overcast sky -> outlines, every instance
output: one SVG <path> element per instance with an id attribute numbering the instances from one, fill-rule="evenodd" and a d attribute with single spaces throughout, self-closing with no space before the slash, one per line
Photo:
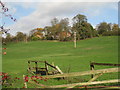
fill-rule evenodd
<path id="1" fill-rule="evenodd" d="M 117 2 L 113 2 L 110 0 L 104 0 L 105 2 L 93 2 L 96 0 L 89 1 L 88 3 L 88 0 L 84 0 L 85 1 L 84 2 L 80 2 L 80 1 L 81 0 L 77 0 L 75 1 L 79 1 L 79 2 L 73 2 L 73 0 L 68 0 L 70 1 L 64 0 L 60 0 L 62 1 L 57 2 L 54 0 L 48 2 L 48 0 L 42 0 L 38 2 L 34 2 L 37 0 L 17 0 L 20 2 L 15 2 L 15 0 L 9 0 L 9 3 L 8 0 L 1 0 L 7 2 L 4 2 L 7 8 L 8 7 L 10 9 L 9 12 L 14 17 L 17 19 L 17 22 L 14 22 L 10 19 L 6 17 L 4 17 L 1 23 L 1 25 L 4 21 L 6 23 L 5 26 L 6 27 L 12 29 L 9 31 L 12 35 L 16 35 L 14 34 L 19 31 L 26 33 L 27 33 L 31 30 L 38 27 L 42 27 L 51 25 L 50 23 L 51 19 L 52 19 L 55 17 L 59 19 L 64 18 L 69 18 L 70 24 L 71 26 L 72 24 L 72 19 L 75 15 L 80 14 L 82 14 L 86 16 L 88 20 L 88 22 L 92 24 L 94 27 L 101 22 L 106 21 L 104 22 L 113 23 L 118 23 L 118 0 L 114 0 Z M 98 1 L 102 1 L 103 0 L 98 0 Z M 107 2 L 109 1 L 111 1 L 112 2 Z"/>

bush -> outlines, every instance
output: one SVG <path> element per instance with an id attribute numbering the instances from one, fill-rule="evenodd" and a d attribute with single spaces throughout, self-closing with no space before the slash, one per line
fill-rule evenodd
<path id="1" fill-rule="evenodd" d="M 34 41 L 40 40 L 40 38 L 38 37 L 33 36 L 32 39 Z"/>
<path id="2" fill-rule="evenodd" d="M 101 35 L 106 36 L 112 36 L 113 35 L 112 31 L 108 31 L 106 32 L 105 32 Z"/>
<path id="3" fill-rule="evenodd" d="M 53 40 L 53 37 L 49 36 L 46 36 L 46 40 Z"/>
<path id="4" fill-rule="evenodd" d="M 105 32 L 101 35 L 104 36 L 116 36 L 120 35 L 118 31 L 108 31 L 106 32 Z"/>

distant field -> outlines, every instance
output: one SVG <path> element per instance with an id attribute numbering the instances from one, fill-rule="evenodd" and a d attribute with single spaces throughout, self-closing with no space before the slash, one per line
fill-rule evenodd
<path id="1" fill-rule="evenodd" d="M 70 70 L 70 72 L 77 72 L 90 70 L 89 63 L 90 65 L 90 61 L 92 61 L 100 63 L 113 63 L 117 64 L 118 62 L 118 37 L 116 36 L 109 36 L 105 37 L 100 37 L 89 39 L 77 41 L 77 46 L 76 50 L 73 46 L 73 42 L 62 42 L 38 41 L 34 41 L 26 43 L 25 42 L 15 43 L 11 43 L 7 44 L 7 55 L 3 55 L 2 58 L 3 72 L 7 72 L 13 74 L 18 73 L 22 74 L 26 74 L 27 68 L 27 61 L 30 60 L 45 60 L 49 62 L 50 63 L 54 62 L 55 65 L 59 66 L 62 71 L 65 72 L 67 72 L 69 68 Z M 116 78 L 119 76 L 116 74 L 110 74 L 112 75 L 106 74 L 99 78 L 102 79 Z M 109 68 L 111 67 L 105 66 L 96 66 L 95 69 Z M 60 84 L 56 81 L 56 84 Z M 64 83 L 64 81 L 59 82 L 62 83 Z"/>

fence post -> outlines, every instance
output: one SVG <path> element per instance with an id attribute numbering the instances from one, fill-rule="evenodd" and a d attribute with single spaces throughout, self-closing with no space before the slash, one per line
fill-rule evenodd
<path id="1" fill-rule="evenodd" d="M 23 75 L 24 87 L 25 88 L 27 88 L 27 83 L 25 81 L 25 75 Z"/>
<path id="2" fill-rule="evenodd" d="M 74 32 L 74 48 L 76 48 L 76 32 Z"/>
<path id="3" fill-rule="evenodd" d="M 29 70 L 31 70 L 30 63 L 30 61 L 28 61 L 28 66 Z"/>
<path id="4" fill-rule="evenodd" d="M 38 73 L 38 69 L 37 62 L 35 62 L 36 68 L 36 75 Z"/>
<path id="5" fill-rule="evenodd" d="M 90 70 L 94 70 L 94 66 L 93 62 L 90 62 Z M 95 75 L 91 74 L 91 78 L 95 77 L 93 76 Z"/>
<path id="6" fill-rule="evenodd" d="M 47 76 L 48 74 L 48 65 L 46 64 L 46 60 L 45 63 L 45 67 Z"/>

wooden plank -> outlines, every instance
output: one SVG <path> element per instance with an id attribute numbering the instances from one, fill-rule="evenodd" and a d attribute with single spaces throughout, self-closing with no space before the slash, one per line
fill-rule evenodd
<path id="1" fill-rule="evenodd" d="M 46 62 L 47 65 L 56 69 L 56 67 Z"/>
<path id="2" fill-rule="evenodd" d="M 31 69 L 30 62 L 28 60 L 28 67 L 30 71 Z"/>
<path id="3" fill-rule="evenodd" d="M 119 87 L 120 89 L 120 86 L 87 86 L 87 89 L 91 89 L 98 88 L 98 89 L 101 88 L 109 90 L 110 88 L 117 88 L 115 90 L 117 89 L 118 90 Z M 85 88 L 85 86 L 79 86 L 81 87 L 77 87 L 80 89 Z M 109 89 L 107 89 L 108 87 Z M 95 90 L 96 90 L 97 89 L 95 89 Z M 114 89 L 112 89 L 112 90 L 113 90 Z"/>
<path id="4" fill-rule="evenodd" d="M 46 64 L 47 62 L 45 60 L 45 63 L 46 73 L 48 76 L 48 65 Z"/>
<path id="5" fill-rule="evenodd" d="M 38 71 L 38 67 L 37 62 L 35 62 L 36 70 L 36 74 Z"/>
<path id="6" fill-rule="evenodd" d="M 91 79 L 87 82 L 92 82 L 98 78 L 99 76 L 103 75 L 103 73 L 99 73 L 99 74 L 95 76 Z M 72 88 L 76 86 L 77 85 L 74 85 L 67 88 Z"/>
<path id="7" fill-rule="evenodd" d="M 61 74 L 63 74 L 63 73 L 57 65 L 56 67 L 57 71 Z"/>
<path id="8" fill-rule="evenodd" d="M 98 65 L 111 66 L 120 66 L 120 64 L 116 64 L 104 63 L 97 63 L 93 62 L 90 64 L 94 65 Z"/>
<path id="9" fill-rule="evenodd" d="M 90 64 L 90 70 L 94 70 L 94 64 Z M 91 78 L 95 77 L 93 76 L 95 75 L 91 74 Z"/>
<path id="10" fill-rule="evenodd" d="M 25 88 L 27 88 L 27 83 L 25 81 L 25 75 L 23 75 L 24 87 Z"/>
<path id="11" fill-rule="evenodd" d="M 28 72 L 33 74 L 34 75 L 35 75 L 32 71 L 28 69 Z"/>
<path id="12" fill-rule="evenodd" d="M 39 88 L 44 87 L 48 87 L 46 85 L 34 82 L 35 81 L 29 81 L 29 83 L 33 84 L 37 84 L 36 85 L 41 87 Z M 37 88 L 38 88 L 38 87 L 37 86 Z"/>
<path id="13" fill-rule="evenodd" d="M 80 76 L 93 74 L 106 73 L 119 72 L 120 72 L 120 68 L 110 68 L 108 69 L 103 69 L 91 71 L 92 70 L 88 71 L 79 72 L 65 73 L 63 74 L 51 75 L 44 76 L 42 77 L 53 78 L 66 77 Z"/>
<path id="14" fill-rule="evenodd" d="M 99 74 L 95 76 L 91 79 L 87 82 L 92 82 L 98 78 L 99 76 L 103 75 L 103 73 L 99 73 Z"/>
<path id="15" fill-rule="evenodd" d="M 70 84 L 58 85 L 52 86 L 48 86 L 48 88 L 55 88 L 68 87 L 72 86 L 85 85 L 92 85 L 99 84 L 112 83 L 120 82 L 120 79 L 115 79 L 113 80 L 108 80 L 100 81 L 90 82 L 78 83 Z"/>
<path id="16" fill-rule="evenodd" d="M 120 87 L 118 86 L 114 87 L 116 86 L 112 87 L 105 87 L 104 90 L 106 89 L 107 90 L 120 90 Z"/>

